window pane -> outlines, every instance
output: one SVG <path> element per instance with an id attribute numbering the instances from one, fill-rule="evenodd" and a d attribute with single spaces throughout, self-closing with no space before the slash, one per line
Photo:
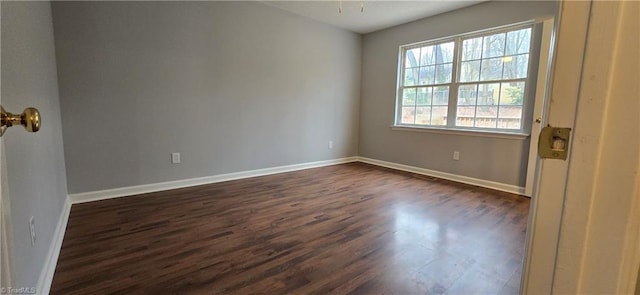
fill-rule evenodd
<path id="1" fill-rule="evenodd" d="M 430 124 L 430 117 L 431 107 L 417 107 L 416 110 L 416 117 L 415 124 L 428 125 Z"/>
<path id="2" fill-rule="evenodd" d="M 405 89 L 403 90 L 403 94 L 402 105 L 405 106 L 411 106 L 415 105 L 416 99 L 416 89 L 414 88 L 408 88 L 410 89 Z"/>
<path id="3" fill-rule="evenodd" d="M 435 66 L 428 66 L 426 67 L 421 67 L 420 70 L 420 74 L 419 85 L 427 85 L 434 84 L 435 74 Z"/>
<path id="4" fill-rule="evenodd" d="M 496 128 L 497 124 L 497 116 L 498 106 L 478 106 L 476 110 L 476 118 L 475 127 L 488 128 Z"/>
<path id="5" fill-rule="evenodd" d="M 415 107 L 402 107 L 402 112 L 401 123 L 406 124 L 414 124 L 415 116 Z"/>
<path id="6" fill-rule="evenodd" d="M 446 63 L 448 64 L 438 65 L 436 67 L 436 84 L 447 83 L 451 82 L 452 70 L 452 64 L 450 63 Z"/>
<path id="7" fill-rule="evenodd" d="M 476 107 L 474 106 L 463 106 L 457 108 L 456 126 L 472 127 L 474 126 L 475 118 L 475 111 Z"/>
<path id="8" fill-rule="evenodd" d="M 511 55 L 525 53 L 529 52 L 531 36 L 531 28 L 524 29 L 510 32 L 507 33 L 506 46 L 506 55 Z"/>
<path id="9" fill-rule="evenodd" d="M 463 85 L 459 87 L 458 92 L 458 105 L 456 119 L 456 126 L 474 127 L 475 118 L 475 107 L 477 95 L 478 84 L 473 85 Z"/>
<path id="10" fill-rule="evenodd" d="M 477 61 L 462 62 L 461 64 L 460 81 L 463 82 L 468 82 L 477 81 L 479 80 L 480 72 L 480 60 L 475 60 Z"/>
<path id="11" fill-rule="evenodd" d="M 459 106 L 464 105 L 475 105 L 476 103 L 477 93 L 477 89 L 478 85 L 476 84 L 472 84 L 474 85 L 463 85 L 459 87 L 458 92 L 458 102 L 457 102 Z"/>
<path id="12" fill-rule="evenodd" d="M 418 79 L 419 69 L 417 68 L 407 68 L 409 69 L 405 69 L 405 73 L 404 86 L 410 86 L 417 85 Z"/>
<path id="13" fill-rule="evenodd" d="M 432 107 L 431 121 L 431 125 L 445 125 L 448 123 L 446 122 L 447 116 L 447 107 L 445 106 L 436 106 Z"/>
<path id="14" fill-rule="evenodd" d="M 520 27 L 509 31 L 461 39 L 461 45 L 452 40 L 438 44 L 426 43 L 411 46 L 417 48 L 403 49 L 405 59 L 401 61 L 404 65 L 401 69 L 401 102 L 398 109 L 398 124 L 447 127 L 448 113 L 456 113 L 450 124 L 465 128 L 478 128 L 522 130 L 526 88 L 529 68 L 530 51 L 533 29 Z M 452 84 L 455 88 L 456 98 L 450 97 Z M 449 105 L 449 100 L 457 99 L 455 105 Z"/>
<path id="15" fill-rule="evenodd" d="M 448 105 L 449 90 L 449 86 L 439 86 L 441 87 L 436 87 L 433 91 L 433 105 Z"/>
<path id="16" fill-rule="evenodd" d="M 462 61 L 465 61 L 475 59 L 480 59 L 482 51 L 482 37 L 477 37 L 479 38 L 468 39 L 463 41 L 462 54 Z"/>
<path id="17" fill-rule="evenodd" d="M 527 54 L 523 54 L 525 55 L 520 55 L 515 57 L 514 59 L 516 64 L 517 72 L 517 73 L 516 77 L 520 78 L 524 78 L 528 76 L 528 69 L 529 55 Z"/>
<path id="18" fill-rule="evenodd" d="M 495 34 L 484 37 L 483 42 L 483 53 L 482 57 L 485 58 L 496 57 L 505 55 L 504 54 L 505 33 Z"/>
<path id="19" fill-rule="evenodd" d="M 500 101 L 500 105 L 523 105 L 524 94 L 525 82 L 512 82 L 510 83 L 502 83 L 501 90 Z"/>
<path id="20" fill-rule="evenodd" d="M 480 84 L 478 87 L 478 94 L 477 105 L 497 105 L 499 100 L 499 95 L 500 83 L 488 83 L 486 84 Z"/>
<path id="21" fill-rule="evenodd" d="M 406 51 L 405 64 L 405 68 L 410 68 L 417 67 L 419 66 L 418 59 L 420 56 L 420 48 L 414 48 L 416 49 L 411 49 Z"/>
<path id="22" fill-rule="evenodd" d="M 481 74 L 480 81 L 496 80 L 501 79 L 502 75 L 502 67 L 503 65 L 502 58 L 494 58 L 492 59 L 482 60 L 481 68 Z"/>
<path id="23" fill-rule="evenodd" d="M 522 106 L 500 106 L 499 113 L 498 124 L 497 128 L 508 129 L 520 129 L 521 124 L 522 112 Z"/>
<path id="24" fill-rule="evenodd" d="M 522 54 L 524 55 L 508 56 L 502 58 L 504 64 L 504 68 L 503 79 L 510 79 L 527 78 L 528 62 L 529 54 Z"/>
<path id="25" fill-rule="evenodd" d="M 432 89 L 431 87 L 419 87 L 417 91 L 417 105 L 431 105 L 431 101 Z"/>
<path id="26" fill-rule="evenodd" d="M 422 66 L 429 65 L 431 65 L 435 63 L 435 56 L 433 52 L 433 46 L 429 46 L 425 47 L 421 47 L 421 57 L 420 62 Z"/>
<path id="27" fill-rule="evenodd" d="M 437 64 L 448 63 L 454 62 L 453 61 L 454 42 L 449 42 L 447 43 L 439 44 L 434 46 L 435 56 L 436 60 L 435 60 Z"/>

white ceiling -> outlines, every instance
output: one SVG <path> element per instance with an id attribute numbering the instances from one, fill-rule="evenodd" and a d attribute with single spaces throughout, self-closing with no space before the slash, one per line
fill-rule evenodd
<path id="1" fill-rule="evenodd" d="M 346 0 L 342 0 L 342 13 L 339 13 L 340 1 L 263 1 L 263 3 L 300 15 L 322 22 L 359 33 L 368 33 L 401 24 L 482 2 L 487 0 L 473 0 L 469 1 L 447 0 L 410 1 Z M 364 12 L 361 12 L 361 4 L 364 4 Z"/>

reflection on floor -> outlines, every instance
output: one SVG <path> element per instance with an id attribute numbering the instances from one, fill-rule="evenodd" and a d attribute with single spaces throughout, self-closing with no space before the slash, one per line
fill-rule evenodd
<path id="1" fill-rule="evenodd" d="M 154 294 L 214 294 L 219 293 L 314 294 L 436 294 L 440 293 L 509 294 L 518 292 L 529 202 L 528 198 L 452 182 L 424 177 L 360 163 L 339 165 L 117 199 L 74 205 L 54 278 L 51 294 L 141 293 Z"/>

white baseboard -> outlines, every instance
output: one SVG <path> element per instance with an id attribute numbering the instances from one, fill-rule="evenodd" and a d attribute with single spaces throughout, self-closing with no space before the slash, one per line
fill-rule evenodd
<path id="1" fill-rule="evenodd" d="M 343 158 L 321 161 L 282 166 L 253 170 L 203 177 L 149 184 L 126 187 L 81 193 L 74 194 L 70 194 L 71 203 L 74 204 L 114 198 L 141 194 L 188 187 L 214 183 L 273 174 L 334 165 L 357 161 L 358 157 Z"/>
<path id="2" fill-rule="evenodd" d="M 435 177 L 458 182 L 479 186 L 496 190 L 517 194 L 524 195 L 526 189 L 523 187 L 496 182 L 475 178 L 453 174 L 433 170 L 390 162 L 374 159 L 363 157 L 358 157 L 358 161 L 365 163 L 408 172 Z"/>
<path id="3" fill-rule="evenodd" d="M 180 180 L 134 186 L 72 194 L 69 195 L 71 204 L 81 203 L 115 198 L 141 194 L 188 187 L 240 179 L 320 167 L 334 165 L 358 161 L 384 167 L 425 175 L 436 177 L 449 180 L 517 194 L 524 194 L 525 191 L 523 187 L 453 174 L 432 170 L 363 157 L 357 157 L 344 158 L 313 162 L 282 166 L 223 174 L 204 177 Z"/>
<path id="4" fill-rule="evenodd" d="M 66 229 L 67 223 L 70 215 L 71 203 L 68 196 L 65 201 L 64 206 L 58 221 L 54 234 L 44 267 L 41 272 L 38 282 L 37 289 L 37 294 L 49 294 L 61 248 Z"/>

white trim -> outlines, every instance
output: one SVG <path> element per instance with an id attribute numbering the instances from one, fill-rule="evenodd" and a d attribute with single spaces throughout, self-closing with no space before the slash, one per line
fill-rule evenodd
<path id="1" fill-rule="evenodd" d="M 465 136 L 485 137 L 492 138 L 508 139 L 517 140 L 523 140 L 527 139 L 531 135 L 524 133 L 514 133 L 495 131 L 489 131 L 481 129 L 461 129 L 443 128 L 439 128 L 431 126 L 425 127 L 408 126 L 396 125 L 392 125 L 389 127 L 393 130 L 401 131 L 422 132 L 443 134 L 447 134 Z"/>
<path id="2" fill-rule="evenodd" d="M 321 161 L 281 166 L 261 169 L 237 172 L 203 177 L 156 183 L 125 187 L 96 191 L 72 194 L 69 195 L 72 204 L 102 200 L 161 191 L 175 189 L 227 181 L 247 178 L 287 172 L 334 165 L 358 161 L 358 157 L 350 157 Z"/>
<path id="3" fill-rule="evenodd" d="M 470 177 L 447 173 L 423 168 L 390 162 L 374 159 L 363 157 L 358 157 L 358 161 L 365 163 L 384 167 L 399 170 L 435 177 L 444 179 L 478 186 L 511 193 L 523 195 L 524 193 L 524 187 L 522 187 L 486 180 Z"/>
<path id="4" fill-rule="evenodd" d="M 553 51 L 555 46 L 554 42 L 555 22 L 555 18 L 552 17 L 543 21 L 541 24 L 542 28 L 539 52 L 538 72 L 534 102 L 534 106 L 531 130 L 531 137 L 527 165 L 527 169 L 525 185 L 525 194 L 531 196 L 535 185 L 536 168 L 538 163 L 538 157 L 537 150 L 539 141 L 538 137 L 542 128 L 542 120 L 544 113 L 544 108 L 545 100 L 549 93 L 550 89 L 551 69 Z M 540 122 L 535 122 L 536 118 L 540 118 Z"/>
<path id="5" fill-rule="evenodd" d="M 49 294 L 52 283 L 64 236 L 66 231 L 67 223 L 69 218 L 71 206 L 70 198 L 67 196 L 53 236 L 52 242 L 45 263 L 45 265 L 41 272 L 37 286 L 37 294 Z"/>
<path id="6" fill-rule="evenodd" d="M 534 181 L 533 195 L 529 213 L 529 219 L 526 236 L 524 265 L 521 286 L 521 294 L 578 294 L 577 284 L 573 281 L 574 275 L 582 272 L 582 250 L 581 227 L 586 223 L 581 221 L 566 229 L 561 226 L 567 220 L 579 220 L 583 216 L 589 220 L 588 212 L 582 213 L 581 208 L 590 204 L 587 197 L 591 191 L 585 181 L 572 188 L 568 186 L 569 175 L 576 177 L 568 169 L 575 166 L 589 167 L 591 160 L 587 153 L 575 158 L 577 137 L 572 134 L 568 161 L 550 160 L 540 160 Z M 590 27 L 591 1 L 563 1 L 558 3 L 557 19 L 553 34 L 553 49 L 550 74 L 548 85 L 549 91 L 546 95 L 543 107 L 542 125 L 563 126 L 571 127 L 576 131 L 576 117 L 580 92 L 580 85 L 583 75 L 583 67 L 588 29 Z M 571 192 L 581 191 L 590 192 L 579 195 L 569 207 L 565 207 L 565 199 Z M 573 236 L 572 240 L 560 241 L 560 235 Z M 583 145 L 592 145 L 592 141 Z M 596 115 L 593 121 L 599 120 Z"/>
<path id="7" fill-rule="evenodd" d="M 322 161 L 312 162 L 268 168 L 223 174 L 204 177 L 149 184 L 73 194 L 69 195 L 71 204 L 75 204 L 122 197 L 195 186 L 260 176 L 307 169 L 334 165 L 358 161 L 383 167 L 436 177 L 449 180 L 483 187 L 516 194 L 524 195 L 524 187 L 464 176 L 401 164 L 363 157 L 355 156 L 351 157 Z"/>
<path id="8" fill-rule="evenodd" d="M 7 169 L 6 164 L 6 158 L 4 145 L 4 141 L 0 137 L 0 175 L 3 177 L 0 177 L 0 287 L 4 287 L 13 286 L 13 248 L 13 230 L 11 224 L 11 207 L 8 189 Z"/>

